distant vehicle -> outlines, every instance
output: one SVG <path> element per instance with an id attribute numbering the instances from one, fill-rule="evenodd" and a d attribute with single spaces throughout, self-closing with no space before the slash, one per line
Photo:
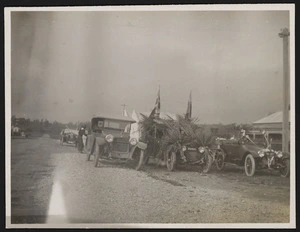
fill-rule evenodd
<path id="1" fill-rule="evenodd" d="M 77 142 L 78 132 L 77 130 L 67 129 L 63 129 L 60 134 L 60 144 L 63 145 L 64 143 L 69 144 L 75 144 L 73 145 L 77 146 Z"/>
<path id="2" fill-rule="evenodd" d="M 99 116 L 91 119 L 91 133 L 87 135 L 85 146 L 85 150 L 87 154 L 87 160 L 90 160 L 91 155 L 94 155 L 94 166 L 97 167 L 101 159 L 118 160 L 118 161 L 122 160 L 133 164 L 136 170 L 139 170 L 145 162 L 144 159 L 145 159 L 144 152 L 147 147 L 147 144 L 142 142 L 136 141 L 138 140 L 134 138 L 130 138 L 130 134 L 131 124 L 135 122 L 133 119 L 126 117 L 109 117 Z"/>
<path id="3" fill-rule="evenodd" d="M 279 170 L 279 171 L 283 177 L 288 177 L 290 173 L 290 157 L 289 153 L 277 151 L 271 149 L 271 145 L 266 137 L 264 132 L 264 137 L 266 141 L 267 147 L 260 146 L 253 142 L 249 136 L 244 133 L 246 132 L 242 130 L 242 135 L 240 139 L 236 140 L 226 140 L 221 142 L 220 148 L 216 155 L 216 165 L 219 170 L 223 169 L 226 162 L 236 164 L 240 166 L 244 166 L 245 170 L 245 174 L 252 177 L 257 169 L 263 169 L 267 168 L 272 169 Z"/>

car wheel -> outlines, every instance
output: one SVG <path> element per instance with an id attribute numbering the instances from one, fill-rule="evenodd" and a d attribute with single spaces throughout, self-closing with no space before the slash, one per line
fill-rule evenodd
<path id="1" fill-rule="evenodd" d="M 176 153 L 173 151 L 167 154 L 167 156 L 166 165 L 167 163 L 167 168 L 169 171 L 173 171 L 175 169 L 176 161 Z"/>
<path id="2" fill-rule="evenodd" d="M 286 167 L 282 168 L 279 170 L 282 177 L 289 177 L 290 173 L 290 161 L 289 159 L 285 159 L 284 161 L 283 159 L 283 162 L 285 166 Z"/>
<path id="3" fill-rule="evenodd" d="M 208 173 L 211 167 L 212 163 L 212 158 L 209 154 L 205 154 L 204 161 L 205 162 L 202 170 L 203 173 Z"/>
<path id="4" fill-rule="evenodd" d="M 138 162 L 135 168 L 135 170 L 140 170 L 143 164 L 144 158 L 144 150 L 140 149 L 140 153 L 138 158 Z"/>
<path id="5" fill-rule="evenodd" d="M 221 151 L 217 151 L 216 157 L 215 160 L 216 166 L 218 170 L 222 170 L 224 168 L 225 164 L 225 155 L 223 150 L 219 150 Z"/>
<path id="6" fill-rule="evenodd" d="M 245 159 L 245 172 L 247 176 L 253 176 L 255 172 L 256 164 L 255 165 L 255 160 L 252 154 L 248 154 Z"/>

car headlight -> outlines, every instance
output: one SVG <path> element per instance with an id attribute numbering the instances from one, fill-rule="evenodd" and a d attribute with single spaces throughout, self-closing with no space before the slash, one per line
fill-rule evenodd
<path id="1" fill-rule="evenodd" d="M 186 151 L 187 150 L 186 146 L 182 146 L 182 151 Z"/>
<path id="2" fill-rule="evenodd" d="M 105 136 L 106 141 L 110 143 L 112 142 L 114 137 L 112 136 L 114 135 L 109 134 Z"/>
<path id="3" fill-rule="evenodd" d="M 204 147 L 199 147 L 198 149 L 200 153 L 204 153 L 205 151 Z"/>
<path id="4" fill-rule="evenodd" d="M 259 157 L 263 157 L 264 156 L 264 152 L 265 151 L 262 150 L 258 151 L 258 153 Z"/>
<path id="5" fill-rule="evenodd" d="M 135 145 L 137 144 L 137 139 L 135 138 L 131 138 L 129 141 L 130 144 L 134 146 Z"/>

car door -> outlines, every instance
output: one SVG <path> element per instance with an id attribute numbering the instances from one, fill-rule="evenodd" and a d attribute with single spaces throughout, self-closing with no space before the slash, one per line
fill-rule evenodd
<path id="1" fill-rule="evenodd" d="M 229 162 L 236 162 L 238 158 L 238 153 L 240 145 L 237 141 L 231 141 L 233 142 L 229 141 L 231 142 L 227 143 L 223 146 L 222 147 L 224 151 L 226 154 L 226 161 Z"/>

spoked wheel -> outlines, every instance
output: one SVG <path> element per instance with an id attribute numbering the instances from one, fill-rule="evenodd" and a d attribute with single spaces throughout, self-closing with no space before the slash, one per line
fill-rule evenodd
<path id="1" fill-rule="evenodd" d="M 217 151 L 217 152 L 215 160 L 216 166 L 218 170 L 222 170 L 224 168 L 225 164 L 225 156 L 223 151 L 221 150 L 219 151 Z"/>
<path id="2" fill-rule="evenodd" d="M 256 164 L 255 166 L 255 161 L 254 157 L 250 154 L 248 154 L 245 159 L 245 172 L 247 176 L 253 176 L 255 172 Z"/>
<path id="3" fill-rule="evenodd" d="M 169 171 L 173 171 L 175 169 L 176 163 L 176 154 L 173 150 L 171 153 L 170 151 L 167 155 L 167 159 L 166 164 L 167 164 L 167 168 Z"/>
<path id="4" fill-rule="evenodd" d="M 284 167 L 279 170 L 282 177 L 289 177 L 290 173 L 290 161 L 289 159 L 285 159 L 283 162 L 285 166 L 286 167 Z"/>
<path id="5" fill-rule="evenodd" d="M 204 161 L 204 163 L 202 171 L 204 173 L 208 173 L 211 167 L 212 163 L 212 158 L 209 154 L 205 154 Z"/>

